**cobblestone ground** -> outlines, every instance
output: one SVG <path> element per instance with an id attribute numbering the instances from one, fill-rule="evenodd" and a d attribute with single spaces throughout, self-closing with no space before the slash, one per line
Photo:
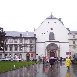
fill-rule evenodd
<path id="1" fill-rule="evenodd" d="M 58 63 L 59 64 L 54 64 L 56 65 L 52 67 L 54 68 L 50 68 L 50 65 L 49 64 L 45 65 L 47 64 L 43 65 L 42 63 L 40 64 L 36 64 L 26 68 L 24 66 L 23 68 L 12 71 L 11 71 L 4 73 L 2 73 L 1 72 L 0 77 L 77 77 L 77 65 L 72 65 L 70 68 L 70 70 L 67 70 L 66 66 L 65 68 L 65 63 L 63 62 L 62 64 Z"/>

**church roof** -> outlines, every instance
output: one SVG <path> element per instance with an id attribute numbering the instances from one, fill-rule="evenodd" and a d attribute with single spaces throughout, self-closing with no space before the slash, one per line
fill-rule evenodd
<path id="1" fill-rule="evenodd" d="M 50 16 L 45 19 L 57 19 L 64 25 L 62 21 L 61 22 L 61 18 L 57 18 L 55 17 L 51 14 Z"/>
<path id="2" fill-rule="evenodd" d="M 24 37 L 34 37 L 34 32 L 30 32 L 26 31 L 28 32 L 23 32 L 11 31 L 5 31 L 7 37 L 8 36 L 19 37 L 21 34 L 23 38 Z"/>
<path id="3" fill-rule="evenodd" d="M 51 14 L 50 16 L 45 19 L 58 19 Z"/>
<path id="4" fill-rule="evenodd" d="M 73 34 L 77 34 L 77 31 L 71 31 L 68 33 Z"/>

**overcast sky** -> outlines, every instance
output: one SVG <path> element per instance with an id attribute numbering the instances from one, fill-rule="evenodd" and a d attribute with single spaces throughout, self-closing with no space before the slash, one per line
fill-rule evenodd
<path id="1" fill-rule="evenodd" d="M 62 18 L 62 20 L 66 28 L 70 28 L 70 30 L 75 31 L 73 30 L 77 31 L 77 0 L 0 0 L 0 27 L 3 27 L 5 31 L 23 31 L 21 32 L 27 31 L 31 31 L 31 33 L 34 29 L 35 27 L 35 29 L 39 27 L 42 21 L 43 21 L 48 17 L 51 15 L 51 11 L 53 15 L 57 18 Z"/>

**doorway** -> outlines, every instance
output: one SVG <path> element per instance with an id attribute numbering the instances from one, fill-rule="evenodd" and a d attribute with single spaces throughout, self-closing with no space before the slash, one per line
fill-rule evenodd
<path id="1" fill-rule="evenodd" d="M 55 52 L 50 52 L 50 57 L 55 57 Z"/>
<path id="2" fill-rule="evenodd" d="M 46 46 L 48 56 L 51 57 L 57 57 L 58 53 L 58 45 L 54 43 L 51 43 L 47 45 L 47 48 Z M 50 54 L 48 54 L 48 53 L 49 53 Z"/>
<path id="3" fill-rule="evenodd" d="M 30 54 L 28 52 L 26 55 L 26 60 L 29 61 L 30 59 Z"/>

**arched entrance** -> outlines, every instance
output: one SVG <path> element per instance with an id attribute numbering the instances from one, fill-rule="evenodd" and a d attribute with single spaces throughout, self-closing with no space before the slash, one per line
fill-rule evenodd
<path id="1" fill-rule="evenodd" d="M 50 57 L 57 57 L 57 54 L 58 48 L 57 44 L 53 43 L 49 43 L 51 44 L 48 44 L 46 48 L 47 50 L 47 55 Z"/>

